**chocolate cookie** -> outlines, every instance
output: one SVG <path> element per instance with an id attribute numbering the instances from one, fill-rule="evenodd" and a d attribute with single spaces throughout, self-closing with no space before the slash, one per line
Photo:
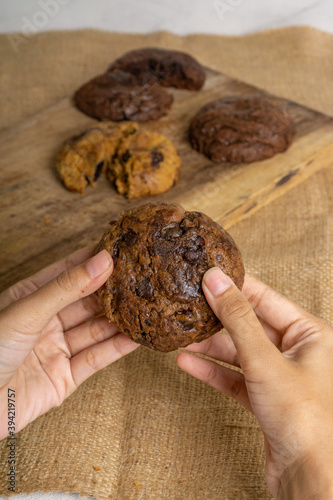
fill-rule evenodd
<path id="1" fill-rule="evenodd" d="M 136 77 L 127 72 L 121 71 L 114 71 L 99 76 L 91 80 L 75 92 L 74 99 L 76 106 L 82 111 L 91 116 L 101 120 L 106 119 L 114 121 L 132 120 L 140 122 L 144 122 L 150 120 L 156 120 L 168 113 L 171 107 L 173 100 L 173 96 L 169 94 L 157 84 L 146 84 Z"/>
<path id="2" fill-rule="evenodd" d="M 170 189 L 178 180 L 180 171 L 181 161 L 176 149 L 168 138 L 163 135 L 145 130 L 138 130 L 134 134 L 123 139 L 118 147 L 116 155 L 113 160 L 109 165 L 107 174 L 110 180 L 114 182 L 119 193 L 125 195 L 130 199 L 144 196 L 160 194 Z"/>
<path id="3" fill-rule="evenodd" d="M 112 220 L 96 250 L 106 249 L 114 258 L 114 271 L 103 286 L 96 292 L 100 298 L 106 315 L 119 329 L 135 341 L 156 350 L 167 352 L 207 338 L 221 329 L 222 325 L 209 306 L 204 296 L 201 285 L 203 275 L 211 267 L 218 266 L 231 277 L 238 287 L 242 287 L 244 276 L 244 270 L 239 250 L 229 234 L 206 215 L 199 212 L 187 212 L 179 204 L 149 203 L 122 213 L 119 221 Z"/>
<path id="4" fill-rule="evenodd" d="M 149 83 L 156 82 L 166 87 L 175 87 L 179 89 L 200 90 L 204 84 L 205 78 L 205 72 L 203 68 L 193 57 L 188 54 L 178 51 L 155 48 L 144 48 L 142 49 L 134 50 L 126 53 L 118 59 L 110 66 L 109 71 L 120 70 L 131 73 L 137 77 L 142 78 L 144 82 Z"/>
<path id="5" fill-rule="evenodd" d="M 94 186 L 101 173 L 105 171 L 107 166 L 112 160 L 122 139 L 136 132 L 138 125 L 132 122 L 125 123 L 117 126 L 108 122 L 103 122 L 95 125 L 91 128 L 78 135 L 71 138 L 65 142 L 58 152 L 55 159 L 55 168 L 60 178 L 67 189 L 83 193 L 85 188 L 89 184 Z"/>
<path id="6" fill-rule="evenodd" d="M 259 161 L 273 156 L 277 153 L 284 151 L 290 146 L 295 132 L 294 123 L 288 114 L 267 100 L 256 96 L 246 97 L 227 97 L 210 102 L 201 108 L 190 124 L 189 136 L 192 147 L 196 150 L 204 154 L 214 162 L 230 162 L 234 163 Z"/>

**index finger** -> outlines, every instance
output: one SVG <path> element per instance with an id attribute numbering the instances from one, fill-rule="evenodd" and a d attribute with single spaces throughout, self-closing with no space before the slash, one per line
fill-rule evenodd
<path id="1" fill-rule="evenodd" d="M 35 274 L 16 283 L 0 294 L 0 310 L 1 310 L 20 299 L 29 295 L 41 287 L 64 271 L 85 262 L 88 258 L 92 256 L 96 245 L 90 245 L 76 251 L 62 259 L 46 267 Z"/>
<path id="2" fill-rule="evenodd" d="M 271 326 L 280 332 L 283 336 L 291 325 L 299 320 L 312 317 L 312 315 L 301 307 L 267 285 L 250 275 L 246 274 L 244 284 L 242 291 L 246 299 L 248 300 L 256 315 L 265 321 Z"/>

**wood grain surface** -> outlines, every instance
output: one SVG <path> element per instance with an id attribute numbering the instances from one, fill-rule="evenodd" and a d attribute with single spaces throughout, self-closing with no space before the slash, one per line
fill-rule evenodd
<path id="1" fill-rule="evenodd" d="M 198 210 L 204 212 L 228 229 L 238 221 L 246 217 L 306 179 L 315 172 L 332 164 L 333 154 L 333 119 L 291 102 L 269 96 L 272 101 L 280 104 L 293 118 L 296 124 L 296 136 L 289 150 L 270 159 L 250 164 L 214 164 L 202 155 L 191 149 L 188 139 L 189 122 L 200 107 L 213 99 L 234 95 L 268 95 L 258 89 L 207 69 L 207 80 L 201 92 L 167 89 L 174 94 L 175 100 L 170 114 L 159 121 L 146 123 L 141 126 L 164 134 L 173 141 L 182 159 L 182 169 L 179 183 L 167 193 L 153 197 L 147 197 L 130 201 L 118 194 L 104 176 L 98 180 L 96 188 L 87 187 L 84 195 L 67 191 L 57 179 L 53 166 L 54 155 L 64 140 L 80 132 L 95 122 L 75 108 L 70 99 L 65 99 L 17 127 L 3 132 L 0 136 L 0 209 L 1 230 L 0 253 L 0 285 L 2 289 L 75 250 L 91 243 L 97 243 L 111 219 L 117 218 L 121 211 L 149 201 L 179 202 L 188 210 Z"/>

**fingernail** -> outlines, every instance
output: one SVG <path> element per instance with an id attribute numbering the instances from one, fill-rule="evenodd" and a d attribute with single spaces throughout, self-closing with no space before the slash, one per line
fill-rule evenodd
<path id="1" fill-rule="evenodd" d="M 88 260 L 86 264 L 86 268 L 91 277 L 92 278 L 96 278 L 110 268 L 112 261 L 110 254 L 105 250 L 103 250 L 100 252 L 89 260 Z"/>
<path id="2" fill-rule="evenodd" d="M 223 273 L 219 268 L 215 267 L 208 270 L 204 276 L 204 283 L 207 288 L 214 297 L 218 296 L 230 287 L 231 285 L 230 281 L 226 274 Z"/>

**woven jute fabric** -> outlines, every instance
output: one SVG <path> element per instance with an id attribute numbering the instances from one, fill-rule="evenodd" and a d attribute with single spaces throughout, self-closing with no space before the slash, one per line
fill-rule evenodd
<path id="1" fill-rule="evenodd" d="M 75 491 L 101 499 L 132 500 L 146 499 L 199 500 L 203 499 L 236 500 L 243 499 L 256 500 L 272 498 L 265 485 L 263 439 L 255 418 L 232 400 L 182 372 L 176 366 L 176 353 L 162 354 L 141 348 L 89 379 L 64 403 L 38 419 L 18 434 L 16 446 L 17 460 L 16 492 L 55 491 Z M 0 37 L 0 87 L 1 129 L 13 126 L 63 97 L 71 94 L 77 86 L 105 69 L 115 57 L 134 47 L 145 46 L 172 47 L 192 53 L 204 64 L 267 90 L 333 116 L 332 67 L 333 37 L 309 28 L 291 28 L 235 38 L 195 35 L 182 38 L 165 32 L 148 35 L 123 35 L 95 31 L 59 32 L 36 35 L 28 39 L 12 39 L 6 35 Z M 232 227 L 230 231 L 241 249 L 247 271 L 268 283 L 315 314 L 333 323 L 333 169 L 325 169 L 247 219 Z M 5 439 L 0 445 L 0 493 L 7 494 L 8 449 Z"/>

